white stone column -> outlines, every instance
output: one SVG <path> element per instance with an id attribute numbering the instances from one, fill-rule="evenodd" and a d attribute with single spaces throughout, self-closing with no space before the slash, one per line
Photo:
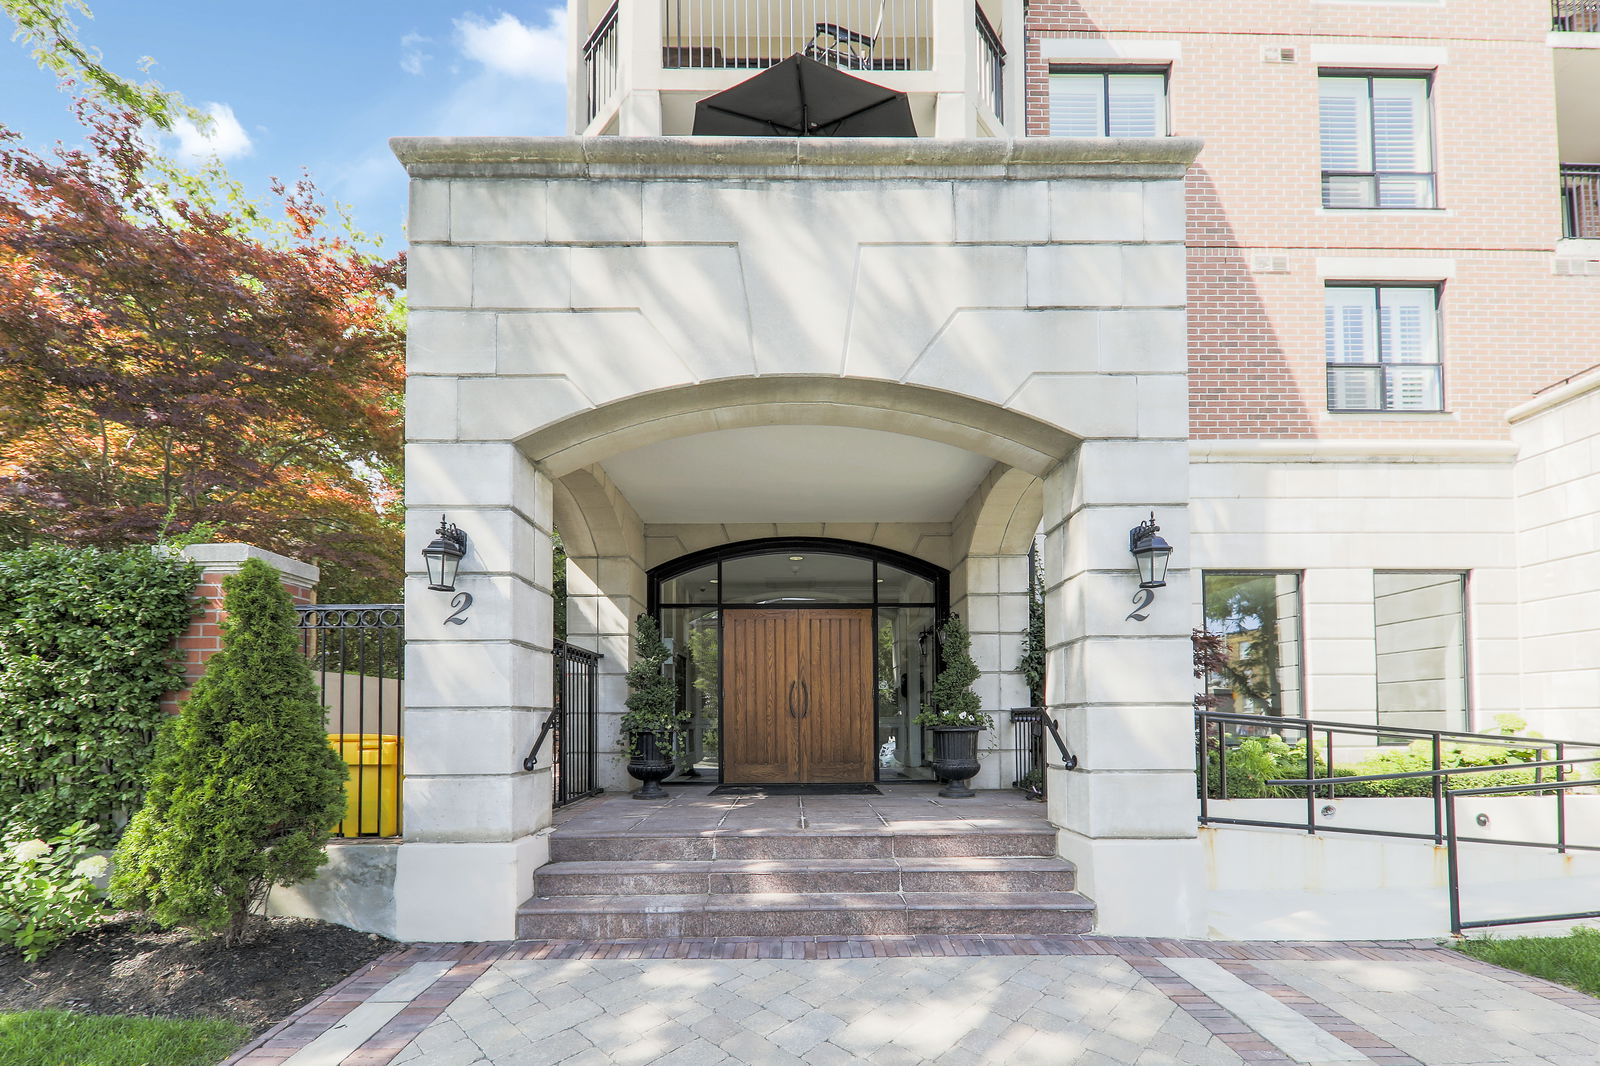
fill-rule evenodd
<path id="1" fill-rule="evenodd" d="M 493 940 L 513 937 L 516 907 L 531 891 L 531 872 L 547 860 L 552 797 L 549 741 L 534 772 L 524 771 L 523 761 L 552 706 L 551 491 L 550 481 L 508 442 L 414 443 L 407 446 L 407 633 L 403 837 L 396 873 L 397 935 L 406 940 Z M 442 513 L 469 537 L 455 588 L 473 599 L 451 624 L 452 595 L 429 590 L 420 551 L 431 539 Z"/>
<path id="2" fill-rule="evenodd" d="M 1197 833 L 1196 780 L 1194 770 L 1187 544 L 1187 448 L 1181 441 L 1089 441 L 1047 478 L 1045 491 L 1047 655 L 1047 701 L 1080 765 L 1073 773 L 1064 771 L 1053 742 L 1047 742 L 1049 817 L 1058 828 L 1060 853 L 1077 864 L 1082 888 L 1097 904 L 1097 931 L 1110 934 L 1189 936 L 1202 934 L 1203 884 Z M 1128 532 L 1154 509 L 1164 537 L 1176 547 L 1165 588 L 1134 618 L 1137 569 L 1128 549 Z"/>

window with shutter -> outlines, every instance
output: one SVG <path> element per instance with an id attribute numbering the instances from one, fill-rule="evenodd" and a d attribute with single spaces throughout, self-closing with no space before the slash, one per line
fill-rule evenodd
<path id="1" fill-rule="evenodd" d="M 1378 75 L 1337 73 L 1320 76 L 1319 102 L 1323 205 L 1330 208 L 1430 208 L 1435 206 L 1435 182 L 1429 97 L 1430 81 L 1426 76 L 1387 77 Z"/>
<path id="2" fill-rule="evenodd" d="M 1167 135 L 1166 72 L 1145 70 L 1076 70 L 1052 72 L 1049 82 L 1049 130 L 1051 136 L 1076 137 L 1154 137 Z"/>
<path id="3" fill-rule="evenodd" d="M 1443 411 L 1442 372 L 1437 324 L 1438 290 L 1433 286 L 1374 285 L 1330 285 L 1325 292 L 1325 361 L 1327 365 L 1327 402 L 1329 411 L 1401 411 L 1434 412 Z"/>

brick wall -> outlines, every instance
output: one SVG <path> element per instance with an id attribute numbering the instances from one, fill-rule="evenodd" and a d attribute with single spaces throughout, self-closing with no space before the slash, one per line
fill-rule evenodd
<path id="1" fill-rule="evenodd" d="M 1305 0 L 1243 0 L 1225 5 L 1198 5 L 1171 0 L 1036 0 L 1030 7 L 1026 59 L 1029 134 L 1048 133 L 1048 64 L 1041 45 L 1046 38 L 1114 39 L 1128 55 L 1178 48 L 1168 87 L 1173 134 L 1204 136 L 1206 145 L 1187 179 L 1192 437 L 1506 438 L 1504 413 L 1534 391 L 1600 361 L 1591 340 L 1600 324 L 1600 278 L 1555 276 L 1552 264 L 1561 221 L 1551 49 L 1543 42 L 1550 22 L 1547 0 L 1481 0 L 1437 6 L 1348 4 Z M 1433 97 L 1439 211 L 1326 212 L 1320 206 L 1316 48 L 1386 45 L 1445 50 L 1446 61 L 1435 66 Z M 1326 410 L 1322 328 L 1324 278 L 1318 276 L 1316 259 L 1367 257 L 1449 259 L 1455 271 L 1443 280 L 1441 314 L 1446 414 L 1331 414 Z M 1258 252 L 1286 257 L 1284 273 L 1252 273 Z M 1265 63 L 1261 52 L 1266 45 L 1298 49 L 1295 63 Z"/>
<path id="2" fill-rule="evenodd" d="M 316 567 L 244 544 L 212 544 L 186 549 L 184 554 L 201 563 L 201 573 L 194 592 L 198 607 L 187 631 L 177 642 L 183 656 L 184 686 L 163 698 L 162 705 L 169 713 L 176 713 L 204 671 L 207 662 L 221 647 L 221 624 L 225 617 L 223 580 L 238 571 L 246 558 L 260 558 L 279 569 L 284 578 L 283 586 L 297 607 L 316 603 L 315 591 L 319 574 Z"/>

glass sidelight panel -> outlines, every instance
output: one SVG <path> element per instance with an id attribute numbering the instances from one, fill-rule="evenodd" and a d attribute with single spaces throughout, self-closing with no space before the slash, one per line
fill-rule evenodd
<path id="1" fill-rule="evenodd" d="M 680 763 L 673 779 L 717 778 L 721 724 L 720 701 L 721 694 L 719 613 L 716 609 L 696 608 L 665 608 L 660 612 L 663 638 L 671 653 L 668 666 L 676 686 L 679 709 L 688 712 L 689 724 L 684 739 L 687 755 Z"/>
<path id="2" fill-rule="evenodd" d="M 931 604 L 935 602 L 935 585 L 930 579 L 912 574 L 904 570 L 886 563 L 879 563 L 877 574 L 877 598 L 879 603 Z"/>
<path id="3" fill-rule="evenodd" d="M 925 748 L 925 730 L 914 721 L 931 687 L 936 669 L 935 613 L 932 607 L 883 608 L 876 612 L 876 709 L 878 724 L 878 760 L 880 780 L 930 779 L 934 776 L 927 762 L 932 750 Z"/>
<path id="4" fill-rule="evenodd" d="M 713 563 L 662 582 L 660 588 L 660 602 L 665 603 L 686 604 L 715 603 L 719 600 L 717 566 Z"/>

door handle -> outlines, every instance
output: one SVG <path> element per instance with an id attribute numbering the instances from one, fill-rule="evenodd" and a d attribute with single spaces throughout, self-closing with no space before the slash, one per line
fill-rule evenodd
<path id="1" fill-rule="evenodd" d="M 800 717 L 803 719 L 809 717 L 809 683 L 803 680 L 800 682 L 802 693 L 802 708 Z"/>
<path id="2" fill-rule="evenodd" d="M 791 681 L 788 691 L 788 712 L 791 718 L 797 717 L 796 713 L 795 694 L 795 689 L 798 682 Z"/>

